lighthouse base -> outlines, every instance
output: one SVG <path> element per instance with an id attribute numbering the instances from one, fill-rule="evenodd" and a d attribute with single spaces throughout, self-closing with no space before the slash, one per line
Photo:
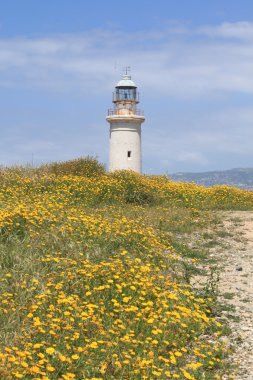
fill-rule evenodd
<path id="1" fill-rule="evenodd" d="M 126 121 L 119 122 L 110 122 L 110 142 L 109 165 L 109 171 L 112 172 L 116 170 L 132 170 L 136 172 L 141 173 L 141 123 L 137 123 L 133 124 Z"/>

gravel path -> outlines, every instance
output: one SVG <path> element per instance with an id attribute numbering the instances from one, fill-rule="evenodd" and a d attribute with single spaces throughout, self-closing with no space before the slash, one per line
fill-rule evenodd
<path id="1" fill-rule="evenodd" d="M 253 380 L 253 212 L 229 212 L 224 214 L 223 224 L 228 235 L 222 238 L 223 243 L 223 247 L 211 248 L 211 255 L 217 258 L 221 266 L 220 274 L 219 289 L 221 294 L 220 300 L 228 305 L 232 305 L 234 309 L 224 311 L 222 316 L 228 319 L 232 334 L 227 340 L 228 344 L 234 344 L 236 349 L 230 360 L 238 366 L 234 378 L 236 380 Z M 224 249 L 224 243 L 230 248 Z"/>

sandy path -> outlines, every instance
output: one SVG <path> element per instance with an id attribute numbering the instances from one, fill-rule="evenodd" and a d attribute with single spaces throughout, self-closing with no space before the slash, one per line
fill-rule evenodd
<path id="1" fill-rule="evenodd" d="M 227 244 L 229 248 L 224 250 L 224 247 L 212 248 L 211 252 L 218 260 L 220 267 L 220 275 L 219 288 L 221 293 L 220 300 L 234 307 L 234 311 L 227 310 L 223 312 L 223 317 L 228 318 L 229 324 L 233 332 L 227 343 L 231 342 L 236 344 L 236 350 L 231 359 L 238 367 L 234 379 L 239 380 L 253 380 L 253 212 L 229 212 L 224 214 L 223 220 L 225 229 L 230 235 L 222 239 L 223 243 Z"/>

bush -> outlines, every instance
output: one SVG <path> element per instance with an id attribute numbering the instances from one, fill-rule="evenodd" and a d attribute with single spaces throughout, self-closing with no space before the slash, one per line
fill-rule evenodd
<path id="1" fill-rule="evenodd" d="M 122 185 L 124 189 L 124 199 L 125 203 L 142 205 L 147 204 L 155 204 L 158 202 L 159 198 L 155 190 L 149 185 L 147 181 L 145 181 L 145 177 L 139 174 L 129 170 L 121 170 L 113 172 L 110 176 L 118 180 Z"/>
<path id="2" fill-rule="evenodd" d="M 105 174 L 105 167 L 103 164 L 99 163 L 97 159 L 93 157 L 87 156 L 88 157 L 83 157 L 75 159 L 62 162 L 56 162 L 49 164 L 44 165 L 39 168 L 43 171 L 48 174 L 61 175 L 69 175 L 89 177 L 97 177 Z"/>

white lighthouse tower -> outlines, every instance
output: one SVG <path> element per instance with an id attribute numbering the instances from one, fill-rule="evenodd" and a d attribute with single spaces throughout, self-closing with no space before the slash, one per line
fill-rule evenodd
<path id="1" fill-rule="evenodd" d="M 110 136 L 109 159 L 109 171 L 121 170 L 123 169 L 132 170 L 141 174 L 141 125 L 145 120 L 143 112 L 135 107 L 139 102 L 139 95 L 137 91 L 137 87 L 128 74 L 128 67 L 125 73 L 117 84 L 113 96 L 114 109 L 109 109 L 107 118 L 106 119 L 110 124 Z"/>

